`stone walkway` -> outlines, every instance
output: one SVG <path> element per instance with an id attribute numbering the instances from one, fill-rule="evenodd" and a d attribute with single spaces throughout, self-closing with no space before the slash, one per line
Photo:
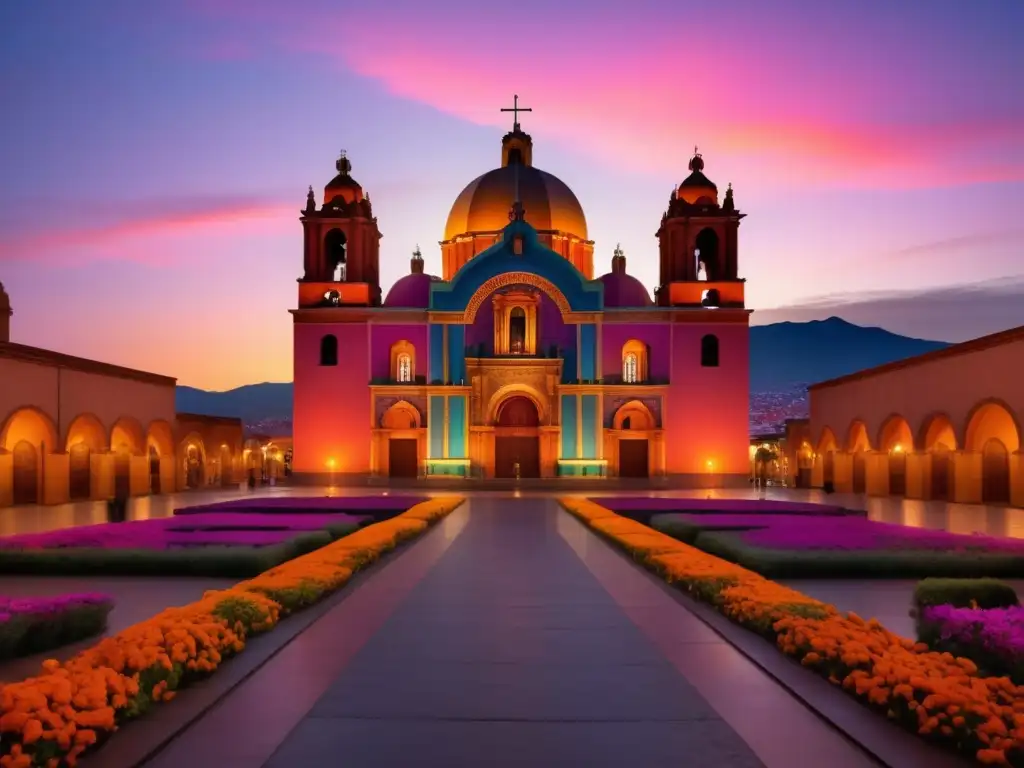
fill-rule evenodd
<path id="1" fill-rule="evenodd" d="M 152 768 L 188 765 L 192 768 L 287 768 L 318 765 L 395 766 L 691 766 L 695 768 L 814 765 L 849 768 L 876 765 L 690 613 L 667 592 L 548 500 L 474 498 L 421 540 L 355 586 L 353 592 L 145 765 Z"/>

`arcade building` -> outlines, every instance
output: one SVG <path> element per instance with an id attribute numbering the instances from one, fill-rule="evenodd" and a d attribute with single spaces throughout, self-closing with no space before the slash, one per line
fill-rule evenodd
<path id="1" fill-rule="evenodd" d="M 744 303 L 744 280 L 738 276 L 738 227 L 744 215 L 736 209 L 731 186 L 723 196 L 704 174 L 704 159 L 695 152 L 685 179 L 674 190 L 657 227 L 661 283 L 653 295 L 628 271 L 625 255 L 616 247 L 608 273 L 594 277 L 594 247 L 581 204 L 566 184 L 533 164 L 534 142 L 517 121 L 501 142 L 500 166 L 471 181 L 454 200 L 440 244 L 442 275 L 427 275 L 419 248 L 413 252 L 409 274 L 397 281 L 383 299 L 379 279 L 379 224 L 363 187 L 352 176 L 352 164 L 343 152 L 319 205 L 311 187 L 302 215 L 304 272 L 298 283 L 298 308 L 294 310 L 294 473 L 298 481 L 330 484 L 369 477 L 556 478 L 588 477 L 667 478 L 682 487 L 748 483 L 748 311 Z"/>

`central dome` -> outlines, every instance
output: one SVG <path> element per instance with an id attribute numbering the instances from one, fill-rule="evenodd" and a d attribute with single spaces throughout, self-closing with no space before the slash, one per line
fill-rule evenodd
<path id="1" fill-rule="evenodd" d="M 445 240 L 450 240 L 460 235 L 478 232 L 500 232 L 509 222 L 509 211 L 516 198 L 516 178 L 518 174 L 519 196 L 525 210 L 525 220 L 539 231 L 555 231 L 587 240 L 587 227 L 582 207 L 571 189 L 556 176 L 531 166 L 513 163 L 486 173 L 473 180 L 460 194 L 451 209 L 445 228 Z"/>
<path id="2" fill-rule="evenodd" d="M 517 126 L 502 138 L 502 166 L 478 177 L 467 185 L 457 198 L 448 216 L 444 239 L 450 241 L 458 236 L 477 233 L 498 233 L 509 223 L 509 212 L 518 195 L 526 214 L 524 219 L 540 232 L 556 232 L 587 241 L 587 227 L 582 207 L 572 190 L 557 177 L 532 166 L 532 138 Z"/>

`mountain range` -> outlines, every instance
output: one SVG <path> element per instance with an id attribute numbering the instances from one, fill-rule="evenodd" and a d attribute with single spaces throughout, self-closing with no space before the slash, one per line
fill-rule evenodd
<path id="1" fill-rule="evenodd" d="M 897 360 L 903 359 L 949 346 L 944 342 L 915 339 L 892 333 L 881 328 L 858 326 L 836 317 L 825 320 L 800 323 L 786 322 L 750 327 L 751 367 L 751 392 L 756 393 L 785 391 Z M 181 412 L 240 417 L 247 425 L 268 421 L 291 421 L 293 388 L 291 383 L 259 383 L 240 387 L 224 392 L 212 392 L 185 386 L 177 387 L 177 410 Z"/>

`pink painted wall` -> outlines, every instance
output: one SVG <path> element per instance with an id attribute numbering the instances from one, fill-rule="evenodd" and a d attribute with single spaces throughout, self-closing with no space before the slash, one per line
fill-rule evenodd
<path id="1" fill-rule="evenodd" d="M 365 323 L 304 324 L 294 324 L 294 350 L 293 468 L 298 473 L 328 473 L 328 459 L 334 459 L 337 474 L 370 472 L 371 398 L 368 383 L 370 379 L 370 326 Z M 339 366 L 319 366 L 321 337 L 332 333 L 338 338 Z"/>
<path id="2" fill-rule="evenodd" d="M 655 324 L 610 323 L 606 322 L 601 325 L 601 348 L 602 372 L 605 377 L 622 377 L 622 349 L 627 340 L 636 339 L 648 344 L 649 349 L 649 376 L 654 380 L 664 381 L 670 379 L 671 363 L 670 344 L 671 326 L 665 323 Z"/>
<path id="3" fill-rule="evenodd" d="M 393 344 L 403 340 L 409 341 L 415 347 L 415 376 L 426 376 L 429 361 L 428 338 L 428 325 L 424 323 L 403 325 L 375 324 L 370 325 L 371 350 L 371 379 L 385 379 L 390 377 L 391 373 L 390 351 Z"/>
<path id="4" fill-rule="evenodd" d="M 749 390 L 749 331 L 746 324 L 680 323 L 671 326 L 671 384 L 666 396 L 664 423 L 670 441 L 666 449 L 667 469 L 670 474 L 708 474 L 707 461 L 713 462 L 711 474 L 749 474 L 748 436 Z M 716 368 L 701 368 L 701 339 L 707 333 L 719 337 L 720 365 Z"/>
<path id="5" fill-rule="evenodd" d="M 63 451 L 69 427 L 78 415 L 93 414 L 103 426 L 108 440 L 114 423 L 123 416 L 136 420 L 144 432 L 152 421 L 162 420 L 173 426 L 175 415 L 175 388 L 172 383 L 165 385 L 70 369 L 52 366 L 4 358 L 0 359 L 0 426 L 19 408 L 32 405 L 47 415 L 59 433 L 59 445 L 47 447 L 52 451 Z"/>
<path id="6" fill-rule="evenodd" d="M 998 399 L 1005 403 L 1016 417 L 1018 426 L 1024 422 L 1024 339 L 1018 339 L 999 346 L 967 352 L 854 380 L 836 386 L 810 390 L 811 434 L 816 446 L 826 426 L 832 429 L 840 448 L 844 450 L 850 425 L 855 419 L 864 421 L 872 447 L 876 449 L 881 428 L 890 415 L 899 414 L 907 420 L 917 444 L 924 424 L 933 413 L 945 413 L 950 419 L 957 434 L 957 445 L 964 445 L 967 421 L 974 406 L 985 399 Z"/>

